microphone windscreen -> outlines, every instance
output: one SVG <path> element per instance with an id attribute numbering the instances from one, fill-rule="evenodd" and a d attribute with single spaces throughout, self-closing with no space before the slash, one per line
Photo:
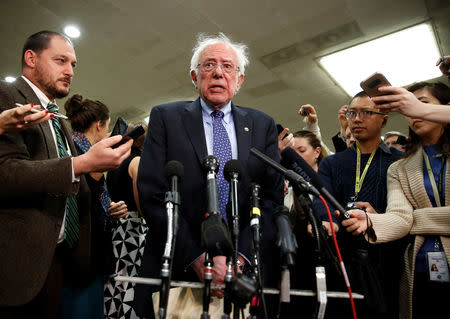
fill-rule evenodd
<path id="1" fill-rule="evenodd" d="M 203 161 L 203 168 L 207 171 L 213 171 L 217 173 L 218 172 L 220 163 L 216 157 L 212 155 L 208 155 Z"/>
<path id="2" fill-rule="evenodd" d="M 174 160 L 173 160 L 166 163 L 164 170 L 166 178 L 171 178 L 172 176 L 176 176 L 181 179 L 184 175 L 184 167 L 182 163 L 178 161 Z"/>
<path id="3" fill-rule="evenodd" d="M 289 168 L 293 170 L 297 173 L 303 176 L 305 173 L 309 177 L 308 180 L 318 189 L 324 188 L 324 186 L 321 180 L 318 175 L 314 170 L 296 151 L 289 147 L 287 147 L 281 152 L 282 162 Z"/>
<path id="4" fill-rule="evenodd" d="M 225 164 L 224 169 L 224 177 L 229 183 L 234 174 L 237 174 L 237 179 L 240 180 L 242 173 L 242 166 L 240 161 L 238 160 L 230 160 Z"/>

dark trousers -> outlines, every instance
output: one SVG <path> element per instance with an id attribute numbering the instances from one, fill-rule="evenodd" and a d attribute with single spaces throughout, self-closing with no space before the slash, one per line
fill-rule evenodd
<path id="1" fill-rule="evenodd" d="M 55 254 L 48 275 L 43 287 L 37 296 L 29 302 L 23 305 L 14 307 L 0 307 L 0 318 L 5 319 L 26 319 L 30 318 L 37 319 L 57 319 L 58 309 L 63 283 L 63 264 L 62 259 L 56 252 Z"/>
<path id="2" fill-rule="evenodd" d="M 450 293 L 450 283 L 437 282 L 428 280 L 428 274 L 415 272 L 415 276 L 413 292 L 413 319 L 432 318 L 443 318 L 448 316 L 448 304 Z"/>

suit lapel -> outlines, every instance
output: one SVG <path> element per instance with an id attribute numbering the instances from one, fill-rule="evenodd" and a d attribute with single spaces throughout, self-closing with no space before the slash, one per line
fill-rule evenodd
<path id="1" fill-rule="evenodd" d="M 201 164 L 208 154 L 207 153 L 207 149 L 205 136 L 202 115 L 201 107 L 200 102 L 200 98 L 185 106 L 183 117 L 183 123 L 185 127 L 188 136 L 198 158 Z"/>
<path id="2" fill-rule="evenodd" d="M 25 80 L 20 76 L 14 83 L 14 85 L 22 96 L 25 98 L 26 103 L 32 103 L 36 105 L 40 105 L 41 103 L 39 99 L 36 95 L 33 90 Z M 58 154 L 55 143 L 53 143 L 54 139 L 49 125 L 50 125 L 49 121 L 43 122 L 38 125 L 40 128 L 47 144 L 48 158 L 52 158 L 59 155 Z"/>
<path id="3" fill-rule="evenodd" d="M 249 155 L 249 151 L 251 143 L 251 137 L 253 126 L 253 122 L 249 118 L 246 111 L 236 106 L 232 102 L 232 109 L 235 127 L 238 147 L 238 159 L 242 162 L 246 162 Z"/>

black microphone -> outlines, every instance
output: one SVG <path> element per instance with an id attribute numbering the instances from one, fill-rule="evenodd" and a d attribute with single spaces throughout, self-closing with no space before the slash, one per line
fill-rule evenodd
<path id="1" fill-rule="evenodd" d="M 206 217 L 201 226 L 201 238 L 202 244 L 208 254 L 209 253 L 213 257 L 218 255 L 229 256 L 232 254 L 232 244 L 230 234 L 227 226 L 220 214 L 218 195 L 218 189 L 216 175 L 219 169 L 219 163 L 216 157 L 211 155 L 206 157 L 203 162 L 203 166 L 206 171 L 207 175 L 206 195 L 207 199 L 207 212 Z"/>
<path id="2" fill-rule="evenodd" d="M 343 208 L 341 204 L 328 192 L 318 174 L 312 168 L 296 151 L 289 147 L 287 147 L 282 151 L 281 155 L 283 158 L 284 163 L 286 163 L 288 167 L 290 167 L 297 172 L 302 171 L 307 174 L 310 178 L 311 183 L 319 190 L 320 194 L 334 206 L 340 213 L 341 219 L 347 219 L 351 218 L 347 211 Z"/>
<path id="3" fill-rule="evenodd" d="M 285 176 L 291 183 L 295 184 L 303 191 L 311 194 L 315 196 L 319 196 L 320 194 L 315 187 L 308 182 L 301 176 L 292 170 L 287 169 L 260 151 L 253 147 L 250 150 L 251 153 L 270 166 Z"/>
<path id="4" fill-rule="evenodd" d="M 293 266 L 295 262 L 294 261 L 294 256 L 293 256 L 296 252 L 297 247 L 297 243 L 295 237 L 292 232 L 292 228 L 289 219 L 289 213 L 288 209 L 284 206 L 280 206 L 275 209 L 275 213 L 273 217 L 274 222 L 277 228 L 277 240 L 276 244 L 280 249 L 280 253 L 282 257 L 282 264 L 289 266 Z"/>
<path id="5" fill-rule="evenodd" d="M 253 238 L 253 242 L 257 245 L 259 246 L 260 236 L 260 226 L 261 214 L 259 202 L 260 199 L 259 194 L 261 188 L 259 184 L 253 183 L 250 185 L 251 199 L 250 224 L 251 230 L 252 228 Z"/>
<path id="6" fill-rule="evenodd" d="M 207 173 L 206 196 L 207 194 L 207 214 L 220 214 L 218 194 L 218 189 L 216 176 L 219 169 L 219 163 L 216 157 L 210 155 L 205 158 L 203 162 L 203 166 Z"/>
<path id="7" fill-rule="evenodd" d="M 235 225 L 235 222 L 238 222 L 239 213 L 238 210 L 238 181 L 240 181 L 242 174 L 242 168 L 241 164 L 239 160 L 235 160 L 231 159 L 225 164 L 223 172 L 225 179 L 229 182 L 230 186 L 231 211 L 231 219 L 229 217 L 228 220 L 233 219 L 233 231 L 235 231 L 234 227 L 239 225 Z M 237 226 L 237 232 L 239 228 Z"/>
<path id="8" fill-rule="evenodd" d="M 165 175 L 168 180 L 170 184 L 171 190 L 173 192 L 178 192 L 178 185 L 184 175 L 184 168 L 182 163 L 178 161 L 174 160 L 168 162 L 165 166 L 164 171 Z"/>

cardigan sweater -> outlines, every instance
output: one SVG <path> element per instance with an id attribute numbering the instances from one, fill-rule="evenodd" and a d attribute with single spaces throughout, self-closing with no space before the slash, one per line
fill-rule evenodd
<path id="1" fill-rule="evenodd" d="M 447 157 L 446 169 L 445 206 L 439 207 L 433 207 L 424 187 L 422 147 L 417 152 L 405 159 L 401 159 L 390 166 L 388 172 L 388 204 L 385 215 L 370 214 L 374 235 L 368 239 L 372 242 L 381 243 L 395 240 L 409 234 L 413 236 L 413 240 L 407 247 L 403 261 L 403 269 L 400 290 L 400 318 L 412 318 L 412 308 L 415 260 L 418 252 L 425 240 L 424 235 L 436 235 L 440 237 L 449 265 L 450 263 L 450 172 L 449 167 L 450 161 Z"/>

